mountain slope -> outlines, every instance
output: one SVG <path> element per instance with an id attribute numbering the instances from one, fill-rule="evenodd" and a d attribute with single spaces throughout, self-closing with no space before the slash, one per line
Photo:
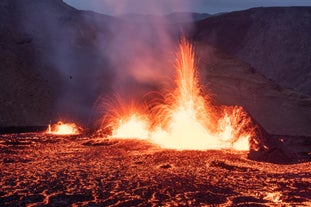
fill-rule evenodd
<path id="1" fill-rule="evenodd" d="M 89 117 L 90 109 L 102 91 L 109 90 L 109 79 L 112 75 L 106 61 L 97 50 L 96 42 L 97 34 L 105 35 L 108 42 L 110 29 L 108 22 L 114 25 L 114 18 L 103 15 L 95 15 L 90 12 L 80 12 L 68 6 L 61 1 L 47 0 L 3 0 L 1 4 L 0 22 L 1 27 L 0 36 L 1 48 L 0 52 L 1 64 L 0 75 L 1 79 L 0 86 L 1 93 L 0 126 L 41 125 L 45 125 L 60 118 L 65 119 L 85 120 Z"/>
<path id="2" fill-rule="evenodd" d="M 271 134 L 291 135 L 293 136 L 298 135 L 311 136 L 311 131 L 310 125 L 311 117 L 311 98 L 300 94 L 292 90 L 284 89 L 272 81 L 267 79 L 262 75 L 258 73 L 250 65 L 208 45 L 201 45 L 198 49 L 198 53 L 200 60 L 200 68 L 201 82 L 207 84 L 206 87 L 217 103 L 227 105 L 241 105 Z"/>
<path id="3" fill-rule="evenodd" d="M 48 0 L 1 0 L 0 29 L 0 105 L 0 126 L 43 125 L 62 119 L 82 123 L 83 127 L 88 124 L 92 115 L 99 116 L 104 112 L 96 110 L 99 98 L 116 92 L 125 97 L 142 98 L 145 93 L 174 83 L 174 52 L 180 36 L 180 25 L 162 24 L 141 24 L 129 23 L 120 19 L 91 12 L 78 11 L 60 1 Z M 296 51 L 295 61 L 302 66 L 293 72 L 295 78 L 307 86 L 306 75 L 301 75 L 310 65 L 305 55 L 310 47 L 305 50 L 294 48 L 292 52 L 283 48 L 288 48 L 287 42 L 281 41 L 275 47 L 284 49 L 271 55 L 277 55 L 275 63 L 279 66 L 261 71 L 260 64 L 272 64 L 268 60 L 264 60 L 252 46 L 256 43 L 261 52 L 267 54 L 272 51 L 266 44 L 259 44 L 259 41 L 273 42 L 275 37 L 267 28 L 258 34 L 258 39 L 252 36 L 260 21 L 253 21 L 263 12 L 272 15 L 269 8 L 243 11 L 216 16 L 197 22 L 192 35 L 198 54 L 201 82 L 207 85 L 217 103 L 229 105 L 241 105 L 269 132 L 275 134 L 311 136 L 311 107 L 310 98 L 288 89 L 266 78 L 268 72 L 278 77 L 282 77 L 290 84 L 297 83 L 289 79 L 291 73 L 281 67 Z M 283 11 L 287 11 L 300 22 L 301 17 L 295 10 L 304 11 L 308 14 L 309 8 L 276 8 L 275 14 L 281 15 Z M 309 44 L 307 36 L 299 38 L 290 37 L 291 44 L 305 43 Z M 279 32 L 280 39 L 287 38 L 287 33 Z M 304 27 L 298 26 L 297 30 L 304 34 Z M 262 61 L 256 65 L 257 57 Z M 297 87 L 297 91 L 305 91 Z M 294 30 L 290 26 L 288 30 Z"/>
<path id="4" fill-rule="evenodd" d="M 237 12 L 233 12 L 199 21 L 196 25 L 196 29 L 193 38 L 201 42 L 206 42 L 215 47 L 223 50 L 247 62 L 259 72 L 285 87 L 294 89 L 304 94 L 311 95 L 311 38 L 309 37 L 311 33 L 311 7 L 286 7 L 282 8 L 256 8 Z"/>
<path id="5" fill-rule="evenodd" d="M 210 14 L 202 13 L 181 12 L 180 12 L 176 12 L 165 15 L 151 15 L 135 14 L 135 13 L 123 15 L 118 18 L 120 18 L 127 21 L 140 23 L 144 22 L 145 23 L 165 23 L 174 24 L 187 23 L 202 20 L 207 18 L 211 16 Z"/>

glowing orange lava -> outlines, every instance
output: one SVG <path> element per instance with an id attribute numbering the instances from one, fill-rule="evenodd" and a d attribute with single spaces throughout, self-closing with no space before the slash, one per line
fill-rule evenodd
<path id="1" fill-rule="evenodd" d="M 60 135 L 76 135 L 81 134 L 82 129 L 74 123 L 64 123 L 60 121 L 59 122 L 51 126 L 49 123 L 48 128 L 46 131 L 47 134 Z"/>
<path id="2" fill-rule="evenodd" d="M 253 130 L 250 126 L 250 118 L 245 113 L 242 107 L 234 106 L 215 106 L 211 103 L 211 99 L 208 95 L 203 96 L 198 80 L 194 54 L 192 46 L 183 38 L 179 46 L 176 63 L 176 90 L 164 96 L 164 101 L 158 104 L 152 104 L 144 111 L 132 109 L 121 113 L 115 113 L 112 123 L 113 132 L 111 137 L 120 138 L 129 138 L 146 139 L 164 148 L 177 149 L 193 149 L 197 150 L 214 149 L 226 149 L 249 150 L 249 139 L 253 134 Z"/>

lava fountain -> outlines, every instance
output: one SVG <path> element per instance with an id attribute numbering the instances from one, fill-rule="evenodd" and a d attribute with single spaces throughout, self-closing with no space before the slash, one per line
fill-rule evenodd
<path id="1" fill-rule="evenodd" d="M 60 121 L 55 124 L 51 125 L 49 123 L 48 128 L 46 131 L 47 134 L 60 135 L 76 135 L 81 134 L 82 129 L 77 125 L 74 123 L 64 123 Z"/>
<path id="2" fill-rule="evenodd" d="M 226 149 L 249 150 L 249 140 L 254 134 L 254 129 L 252 126 L 250 118 L 241 106 L 216 106 L 212 103 L 212 99 L 207 94 L 203 95 L 203 91 L 199 84 L 194 52 L 192 45 L 184 38 L 182 38 L 176 58 L 176 77 L 175 81 L 176 85 L 176 89 L 172 92 L 168 93 L 163 96 L 163 101 L 152 101 L 144 107 L 136 107 L 131 103 L 129 108 L 125 103 L 119 103 L 117 108 L 114 103 L 113 113 L 110 113 L 109 117 L 112 130 L 112 137 L 117 138 L 127 138 L 146 139 L 164 148 L 184 150 L 185 149 L 203 150 L 208 149 Z"/>

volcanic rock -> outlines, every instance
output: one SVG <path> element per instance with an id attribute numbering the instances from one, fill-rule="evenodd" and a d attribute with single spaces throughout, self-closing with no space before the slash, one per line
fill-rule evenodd
<path id="1" fill-rule="evenodd" d="M 199 42 L 197 48 L 198 59 L 200 59 L 200 67 L 201 82 L 207 88 L 207 92 L 213 97 L 218 104 L 227 105 L 239 105 L 249 112 L 254 119 L 270 134 L 298 135 L 307 136 L 311 135 L 310 121 L 311 115 L 311 98 L 300 94 L 295 91 L 283 88 L 278 84 L 268 79 L 264 76 L 256 71 L 251 65 L 232 56 L 220 50 Z"/>
<path id="2" fill-rule="evenodd" d="M 232 12 L 200 21 L 195 25 L 194 38 L 201 42 L 207 42 L 212 46 L 221 49 L 230 54 L 250 64 L 255 70 L 284 87 L 293 89 L 304 94 L 311 95 L 311 72 L 310 68 L 311 62 L 311 39 L 308 37 L 311 32 L 311 7 L 275 7 L 271 8 L 255 8 L 243 11 Z"/>
<path id="3" fill-rule="evenodd" d="M 117 140 L 116 145 L 98 146 L 87 146 L 83 144 L 90 137 L 80 137 L 74 140 L 68 137 L 58 137 L 56 142 L 50 143 L 57 137 L 51 137 L 41 133 L 5 135 L 0 139 L 0 183 L 2 187 L 0 191 L 0 206 L 105 206 L 109 205 L 124 206 L 244 206 L 308 206 L 310 202 L 310 163 L 306 162 L 284 165 L 253 161 L 246 158 L 246 152 L 214 151 L 189 151 L 163 150 L 139 140 Z M 22 148 L 18 148 L 5 143 L 15 139 L 33 143 Z M 31 162 L 22 162 L 21 157 L 27 158 Z M 9 158 L 11 162 L 4 162 Z"/>
<path id="4" fill-rule="evenodd" d="M 89 106 L 92 106 L 100 94 L 109 89 L 109 79 L 111 75 L 105 61 L 94 45 L 94 39 L 99 32 L 106 29 L 102 21 L 100 29 L 96 22 L 99 16 L 103 21 L 110 18 L 103 15 L 94 16 L 89 12 L 80 12 L 68 6 L 60 0 L 37 0 L 33 1 L 25 0 L 5 0 L 0 2 L 0 23 L 1 27 L 0 34 L 0 55 L 1 65 L 0 75 L 1 79 L 0 84 L 0 126 L 35 126 L 46 125 L 52 120 L 71 118 L 81 121 L 82 117 L 89 117 Z M 100 77 L 105 77 L 106 81 L 99 81 Z M 92 86 L 85 86 L 92 81 Z M 96 71 L 90 72 L 94 67 Z"/>

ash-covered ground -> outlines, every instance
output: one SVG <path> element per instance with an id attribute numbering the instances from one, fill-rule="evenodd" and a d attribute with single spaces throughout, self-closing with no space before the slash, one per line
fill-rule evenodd
<path id="1" fill-rule="evenodd" d="M 83 136 L 54 136 L 41 133 L 27 133 L 21 134 L 2 135 L 0 140 L 0 206 L 160 206 L 311 206 L 311 179 L 310 162 L 297 162 L 293 164 L 274 164 L 249 160 L 246 152 L 222 151 L 185 151 L 165 150 L 144 141 L 95 138 Z"/>

